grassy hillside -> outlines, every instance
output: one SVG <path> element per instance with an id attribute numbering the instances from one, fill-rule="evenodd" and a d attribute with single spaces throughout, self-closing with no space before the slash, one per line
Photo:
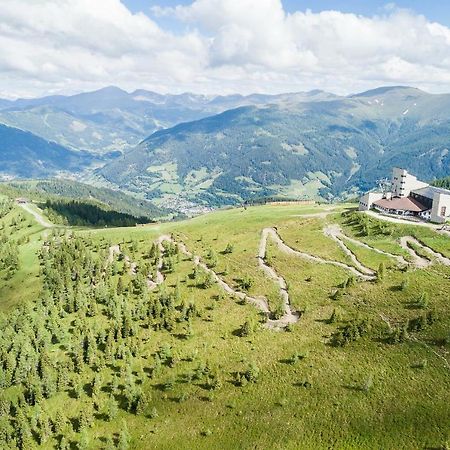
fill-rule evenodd
<path id="1" fill-rule="evenodd" d="M 73 200 L 85 203 L 104 211 L 113 211 L 138 218 L 141 217 L 147 218 L 147 221 L 172 216 L 171 210 L 163 207 L 158 207 L 148 201 L 136 198 L 118 191 L 105 188 L 98 188 L 74 181 L 58 179 L 52 179 L 50 180 L 43 180 L 15 181 L 0 184 L 0 191 L 13 198 L 24 197 L 43 203 L 49 201 L 53 203 L 64 203 L 68 204 Z"/>
<path id="2" fill-rule="evenodd" d="M 6 244 L 11 244 L 17 259 L 12 267 L 3 261 L 0 265 L 0 295 L 1 309 L 0 316 L 3 316 L 18 305 L 28 301 L 34 302 L 43 288 L 39 276 L 39 263 L 37 255 L 43 244 L 44 228 L 36 223 L 32 215 L 15 206 L 8 198 L 0 194 L 0 205 L 9 204 L 7 208 L 0 206 L 0 234 L 2 243 L 0 249 L 1 259 L 4 259 Z"/>
<path id="3" fill-rule="evenodd" d="M 345 209 L 351 205 L 329 206 L 257 206 L 217 212 L 186 221 L 133 228 L 45 231 L 47 237 L 32 252 L 26 269 L 35 273 L 32 285 L 20 287 L 20 274 L 16 271 L 9 280 L 24 297 L 0 296 L 4 316 L 0 337 L 1 393 L 0 439 L 20 448 L 80 448 L 273 449 L 378 448 L 391 449 L 444 448 L 450 437 L 448 404 L 450 324 L 448 301 L 450 265 L 450 236 L 422 227 L 388 224 Z M 2 218 L 8 238 L 13 240 L 29 226 L 11 226 L 12 219 L 22 212 L 14 205 Z M 283 292 L 289 296 L 288 308 L 298 320 L 287 323 Z M 39 241 L 38 227 L 27 231 Z M 42 285 L 42 295 L 29 295 Z M 261 313 L 266 298 L 269 312 Z M 287 284 L 280 292 L 280 278 Z"/>
<path id="4" fill-rule="evenodd" d="M 389 175 L 393 166 L 404 167 L 425 180 L 448 175 L 449 159 L 448 147 L 450 143 L 448 136 L 450 96 L 446 95 L 431 95 L 414 88 L 398 87 L 378 89 L 346 98 L 328 98 L 314 102 L 298 101 L 295 96 L 264 105 L 242 107 L 194 122 L 180 124 L 170 129 L 156 132 L 134 149 L 96 172 L 99 177 L 94 181 L 111 183 L 133 192 L 144 192 L 149 199 L 168 201 L 173 198 L 182 198 L 212 205 L 237 204 L 244 200 L 273 195 L 301 198 L 305 197 L 331 199 L 341 195 L 352 196 L 359 190 L 372 189 L 376 184 L 376 180 Z"/>

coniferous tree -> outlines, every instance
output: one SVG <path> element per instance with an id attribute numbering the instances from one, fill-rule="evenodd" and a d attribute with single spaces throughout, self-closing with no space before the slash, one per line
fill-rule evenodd
<path id="1" fill-rule="evenodd" d="M 128 450 L 129 448 L 130 437 L 127 426 L 125 421 L 123 421 L 122 424 L 121 430 L 119 436 L 118 449 L 121 450 Z"/>

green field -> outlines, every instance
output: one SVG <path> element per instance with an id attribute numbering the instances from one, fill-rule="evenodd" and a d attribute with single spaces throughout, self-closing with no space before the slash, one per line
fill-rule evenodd
<path id="1" fill-rule="evenodd" d="M 1 271 L 0 306 L 2 319 L 0 341 L 0 448 L 159 449 L 445 449 L 450 443 L 450 267 L 435 261 L 424 269 L 415 268 L 407 251 L 399 245 L 399 237 L 410 236 L 445 256 L 450 256 L 450 237 L 420 227 L 384 224 L 372 218 L 363 226 L 360 214 L 348 212 L 354 205 L 266 206 L 222 210 L 186 221 L 113 229 L 44 229 L 16 205 L 0 221 L 3 233 L 19 243 L 19 268 L 6 281 L 7 273 Z M 271 227 L 290 249 L 308 256 L 286 251 L 269 234 L 265 261 L 286 283 L 292 312 L 301 313 L 297 323 L 267 326 L 267 317 L 255 305 L 238 298 L 240 292 L 257 299 L 266 297 L 272 320 L 284 305 L 278 284 L 263 271 L 257 258 L 262 230 Z M 374 274 L 363 280 L 356 276 L 358 265 L 322 230 L 331 224 L 340 225 L 343 235 L 409 261 L 403 266 L 394 258 L 342 239 L 357 261 Z M 152 244 L 162 235 L 168 235 L 162 250 L 152 250 Z M 228 293 L 210 276 L 214 272 L 235 294 Z M 180 245 L 167 244 L 169 237 L 195 255 L 186 255 Z M 153 286 L 158 270 L 165 281 Z M 196 256 L 210 268 L 196 266 Z"/>

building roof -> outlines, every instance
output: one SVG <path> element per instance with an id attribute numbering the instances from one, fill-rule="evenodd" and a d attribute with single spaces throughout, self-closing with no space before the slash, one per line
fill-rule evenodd
<path id="1" fill-rule="evenodd" d="M 382 199 L 374 202 L 373 204 L 381 207 L 385 209 L 405 211 L 416 212 L 420 212 L 428 210 L 429 208 L 423 205 L 416 200 L 410 197 L 405 197 L 397 198 L 397 197 L 390 200 L 386 199 Z"/>
<path id="2" fill-rule="evenodd" d="M 424 197 L 431 199 L 433 199 L 435 193 L 450 195 L 450 190 L 449 190 L 442 188 L 432 186 L 429 186 L 418 189 L 412 190 L 411 192 Z"/>

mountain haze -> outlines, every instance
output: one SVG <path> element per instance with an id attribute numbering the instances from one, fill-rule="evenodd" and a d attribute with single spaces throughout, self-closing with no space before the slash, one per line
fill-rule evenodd
<path id="1" fill-rule="evenodd" d="M 63 172 L 75 174 L 92 164 L 95 160 L 88 152 L 76 151 L 64 147 L 53 142 L 48 141 L 30 133 L 0 124 L 0 176 L 7 177 L 20 177 L 25 178 L 49 176 L 54 176 Z"/>
<path id="2" fill-rule="evenodd" d="M 189 93 L 174 95 L 164 95 L 140 89 L 130 93 L 116 87 L 107 87 L 97 91 L 68 96 L 59 95 L 33 99 L 19 99 L 15 101 L 0 100 L 0 122 L 18 128 L 25 130 L 69 148 L 116 156 L 118 151 L 125 151 L 132 148 L 155 131 L 173 126 L 182 122 L 187 122 L 213 115 L 238 106 L 264 104 L 285 99 L 289 94 L 275 96 L 255 94 L 248 96 L 237 95 L 221 96 L 208 96 Z M 334 95 L 318 91 L 308 93 L 292 94 L 295 98 L 308 100 L 327 98 Z"/>

